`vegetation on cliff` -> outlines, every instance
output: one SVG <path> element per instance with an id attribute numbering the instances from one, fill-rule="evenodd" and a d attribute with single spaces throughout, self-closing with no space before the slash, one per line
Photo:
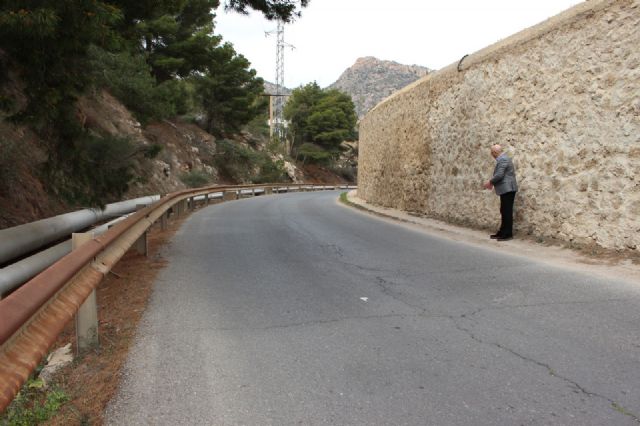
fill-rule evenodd
<path id="1" fill-rule="evenodd" d="M 20 91 L 0 90 L 0 118 L 30 127 L 45 144 L 47 159 L 40 171 L 52 191 L 67 199 L 78 203 L 99 205 L 110 199 L 120 197 L 132 181 L 134 160 L 159 153 L 156 147 L 141 147 L 133 140 L 106 135 L 91 129 L 77 107 L 78 100 L 89 93 L 106 89 L 129 108 L 142 124 L 179 115 L 204 115 L 208 131 L 221 135 L 238 129 L 264 111 L 264 102 L 259 96 L 263 86 L 247 60 L 214 33 L 213 10 L 219 7 L 219 0 L 166 0 L 157 2 L 74 0 L 14 0 L 0 4 L 0 79 L 3 87 L 12 77 L 20 82 Z M 233 0 L 226 3 L 226 8 L 243 13 L 251 9 L 263 12 L 268 18 L 293 19 L 308 1 L 275 0 L 271 1 Z"/>

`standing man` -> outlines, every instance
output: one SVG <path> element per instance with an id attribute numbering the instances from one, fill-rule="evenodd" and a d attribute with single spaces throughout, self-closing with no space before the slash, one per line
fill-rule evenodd
<path id="1" fill-rule="evenodd" d="M 490 235 L 490 238 L 500 241 L 505 241 L 513 238 L 513 207 L 516 193 L 518 189 L 513 162 L 502 150 L 500 145 L 496 144 L 491 147 L 491 154 L 496 161 L 496 164 L 492 178 L 484 184 L 484 188 L 489 190 L 495 188 L 496 195 L 500 196 L 500 203 L 501 225 L 499 230 L 496 234 Z"/>

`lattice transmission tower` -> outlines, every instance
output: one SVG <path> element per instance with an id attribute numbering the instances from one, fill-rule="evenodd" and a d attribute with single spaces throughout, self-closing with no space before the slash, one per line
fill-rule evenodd
<path id="1" fill-rule="evenodd" d="M 272 137 L 276 137 L 280 141 L 284 143 L 286 135 L 286 126 L 284 118 L 284 106 L 286 102 L 286 98 L 284 82 L 284 57 L 285 47 L 293 48 L 295 47 L 285 42 L 284 37 L 284 22 L 278 19 L 276 34 L 277 43 L 276 47 L 276 93 L 272 95 L 271 100 L 272 104 L 271 125 L 271 131 Z M 266 34 L 268 35 L 273 34 L 273 31 Z"/>
<path id="2" fill-rule="evenodd" d="M 284 117 L 284 98 L 283 94 L 284 88 L 284 52 L 285 48 L 284 33 L 284 23 L 280 20 L 277 21 L 277 38 L 276 61 L 276 91 L 275 120 L 276 123 L 275 132 L 280 141 L 284 141 L 285 134 Z"/>

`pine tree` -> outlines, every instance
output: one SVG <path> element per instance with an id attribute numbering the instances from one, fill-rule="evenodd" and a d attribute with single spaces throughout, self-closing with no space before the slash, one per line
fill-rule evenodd
<path id="1" fill-rule="evenodd" d="M 197 88 L 196 92 L 207 116 L 207 130 L 212 133 L 217 134 L 239 130 L 241 126 L 249 122 L 265 108 L 265 100 L 261 97 L 264 81 L 256 76 L 256 71 L 249 68 L 250 64 L 245 57 L 236 53 L 231 44 L 226 43 L 213 50 L 206 72 L 202 75 L 194 77 L 194 82 Z"/>
<path id="2" fill-rule="evenodd" d="M 228 0 L 225 6 L 226 9 L 245 14 L 251 9 L 262 12 L 266 18 L 271 20 L 276 19 L 280 19 L 288 23 L 300 15 L 300 9 L 306 7 L 310 0 L 298 0 L 300 1 L 290 0 Z"/>

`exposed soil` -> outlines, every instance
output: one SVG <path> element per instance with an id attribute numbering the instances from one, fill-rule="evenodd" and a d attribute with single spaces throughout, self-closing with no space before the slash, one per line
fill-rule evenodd
<path id="1" fill-rule="evenodd" d="M 183 216 L 179 219 L 169 221 L 168 229 L 162 232 L 156 224 L 149 233 L 149 253 L 147 258 L 138 254 L 133 250 L 129 251 L 102 282 L 97 291 L 100 347 L 76 358 L 73 363 L 60 370 L 54 378 L 53 385 L 62 389 L 71 399 L 47 425 L 101 425 L 103 421 L 103 412 L 116 391 L 120 380 L 120 372 L 123 367 L 138 324 L 145 309 L 157 274 L 167 264 L 160 254 L 160 248 L 168 242 L 187 216 Z M 71 321 L 60 336 L 52 350 L 71 342 L 75 346 L 75 323 Z"/>
<path id="2" fill-rule="evenodd" d="M 0 229 L 18 225 L 45 217 L 56 215 L 64 211 L 66 206 L 57 200 L 54 194 L 47 193 L 41 180 L 38 176 L 38 170 L 47 158 L 45 153 L 36 136 L 26 128 L 10 125 L 0 120 Z"/>

